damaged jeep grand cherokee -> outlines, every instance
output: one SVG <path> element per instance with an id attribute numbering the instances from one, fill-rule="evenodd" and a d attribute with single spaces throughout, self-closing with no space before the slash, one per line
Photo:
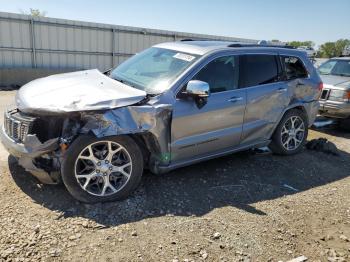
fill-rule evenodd
<path id="1" fill-rule="evenodd" d="M 295 154 L 301 150 L 308 133 L 308 127 L 313 123 L 319 107 L 318 99 L 322 88 L 322 83 L 312 64 L 304 52 L 285 48 L 212 41 L 183 41 L 157 45 L 137 54 L 107 74 L 103 74 L 96 70 L 91 70 L 55 75 L 33 81 L 23 86 L 16 95 L 16 107 L 5 112 L 4 124 L 1 130 L 1 140 L 10 153 L 18 159 L 18 163 L 44 183 L 54 184 L 62 181 L 70 193 L 77 199 L 84 202 L 97 202 L 124 199 L 139 185 L 144 168 L 159 174 L 190 164 L 246 149 L 267 146 L 275 153 L 285 155 Z"/>

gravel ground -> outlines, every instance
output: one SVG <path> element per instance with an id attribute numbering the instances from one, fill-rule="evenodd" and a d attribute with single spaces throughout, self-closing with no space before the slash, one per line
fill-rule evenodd
<path id="1" fill-rule="evenodd" d="M 0 148 L 0 224 L 0 260 L 7 261 L 203 261 L 286 261 L 304 255 L 311 261 L 350 261 L 350 139 L 350 134 L 331 127 L 310 131 L 309 138 L 325 137 L 336 144 L 340 151 L 339 157 L 320 152 L 305 150 L 298 155 L 287 157 L 249 151 L 235 154 L 177 170 L 161 176 L 146 173 L 138 190 L 127 200 L 113 203 L 89 205 L 75 201 L 62 186 L 41 185 L 18 165 L 15 160 Z M 7 104 L 13 93 L 0 92 L 1 106 Z"/>
<path id="2" fill-rule="evenodd" d="M 2 125 L 3 121 L 3 113 L 6 108 L 14 104 L 14 96 L 16 92 L 16 91 L 0 91 L 0 122 Z M 4 163 L 2 162 L 7 162 L 7 157 L 8 155 L 1 143 L 0 144 L 0 164 Z"/>

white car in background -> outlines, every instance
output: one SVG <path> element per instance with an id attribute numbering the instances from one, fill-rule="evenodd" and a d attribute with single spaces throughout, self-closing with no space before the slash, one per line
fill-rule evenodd
<path id="1" fill-rule="evenodd" d="M 315 58 L 314 67 L 317 69 L 318 68 L 323 64 L 329 60 L 329 58 Z"/>
<path id="2" fill-rule="evenodd" d="M 320 99 L 320 106 L 319 111 L 320 115 L 324 116 L 329 118 L 338 119 L 340 126 L 347 130 L 350 130 L 350 57 L 336 57 L 330 59 L 326 62 L 321 65 L 317 70 L 322 80 L 323 84 L 323 88 Z"/>
<path id="3" fill-rule="evenodd" d="M 308 57 L 315 57 L 316 55 L 316 51 L 311 47 L 305 46 L 301 46 L 296 49 L 303 50 L 307 53 Z"/>
<path id="4" fill-rule="evenodd" d="M 344 49 L 342 55 L 343 56 L 350 56 L 350 45 L 347 45 Z"/>

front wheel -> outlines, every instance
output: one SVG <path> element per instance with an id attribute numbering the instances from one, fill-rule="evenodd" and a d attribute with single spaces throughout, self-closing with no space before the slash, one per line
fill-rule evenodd
<path id="1" fill-rule="evenodd" d="M 283 117 L 276 129 L 272 137 L 272 140 L 269 146 L 273 153 L 283 155 L 290 155 L 298 153 L 302 149 L 307 137 L 308 133 L 308 127 L 307 120 L 304 113 L 301 111 L 296 109 L 292 109 L 287 112 Z"/>
<path id="2" fill-rule="evenodd" d="M 118 200 L 125 198 L 137 187 L 141 179 L 143 168 L 143 159 L 141 151 L 133 139 L 127 136 L 121 136 L 107 137 L 100 139 L 88 135 L 78 137 L 70 146 L 64 156 L 62 166 L 62 179 L 68 191 L 77 199 L 83 202 L 91 203 Z"/>

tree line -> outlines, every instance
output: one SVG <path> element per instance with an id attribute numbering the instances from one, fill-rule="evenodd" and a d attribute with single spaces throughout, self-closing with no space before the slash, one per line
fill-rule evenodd
<path id="1" fill-rule="evenodd" d="M 329 58 L 341 56 L 343 51 L 345 47 L 350 45 L 350 39 L 340 39 L 334 42 L 327 42 L 323 44 L 320 46 L 318 51 L 316 57 L 323 58 Z M 315 43 L 311 41 L 292 41 L 286 44 L 297 48 L 298 47 L 302 46 L 313 47 L 315 46 Z"/>

